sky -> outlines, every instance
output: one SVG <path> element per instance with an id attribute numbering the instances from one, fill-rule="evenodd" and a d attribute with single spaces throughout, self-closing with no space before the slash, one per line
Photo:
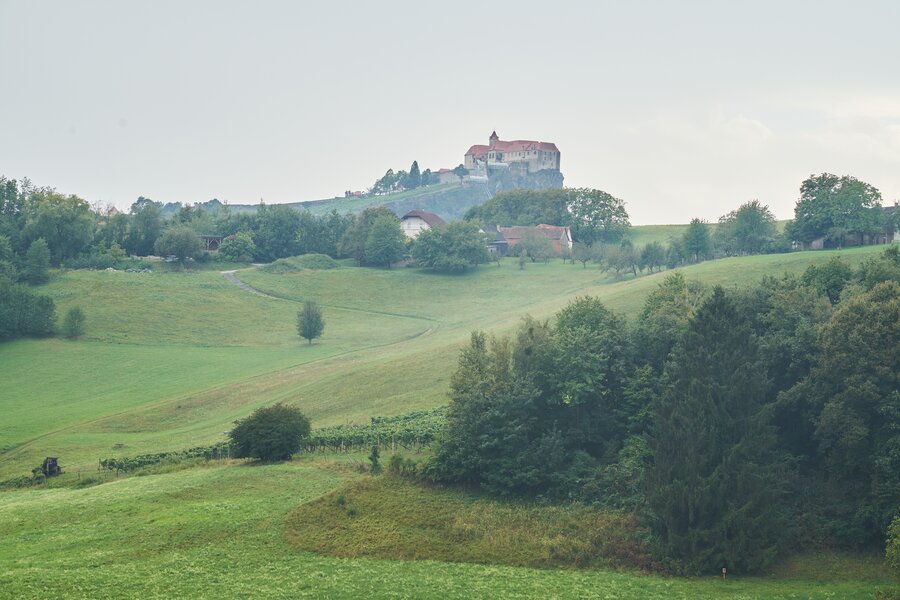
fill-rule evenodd
<path id="1" fill-rule="evenodd" d="M 415 159 L 422 169 L 456 166 L 470 145 L 485 142 L 493 129 L 504 139 L 530 139 L 557 143 L 566 186 L 599 188 L 624 200 L 634 224 L 684 223 L 696 216 L 712 221 L 752 198 L 768 205 L 778 218 L 791 218 L 801 181 L 814 173 L 850 174 L 876 186 L 890 205 L 900 196 L 900 1 L 623 2 L 575 1 L 410 2 L 206 1 L 176 2 L 0 0 L 0 175 L 48 185 L 95 203 L 126 208 L 140 195 L 164 202 L 280 203 L 325 198 L 368 187 L 389 168 L 406 170 Z"/>

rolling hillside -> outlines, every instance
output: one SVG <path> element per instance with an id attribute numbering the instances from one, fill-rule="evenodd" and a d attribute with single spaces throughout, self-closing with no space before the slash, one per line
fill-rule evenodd
<path id="1" fill-rule="evenodd" d="M 414 209 L 425 210 L 437 214 L 447 221 L 461 219 L 468 208 L 483 203 L 491 197 L 486 184 L 469 183 L 465 185 L 449 183 L 430 186 L 388 195 L 355 197 L 346 198 L 340 197 L 332 199 L 290 203 L 286 205 L 299 210 L 307 210 L 316 215 L 324 214 L 335 210 L 339 213 L 357 213 L 367 208 L 381 206 L 388 208 L 398 215 L 402 215 Z M 256 210 L 256 205 L 228 205 L 233 212 L 250 212 Z"/>

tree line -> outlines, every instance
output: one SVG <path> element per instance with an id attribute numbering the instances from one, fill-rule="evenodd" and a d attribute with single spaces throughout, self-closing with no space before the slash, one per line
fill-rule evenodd
<path id="1" fill-rule="evenodd" d="M 638 319 L 631 323 L 590 296 L 575 300 L 548 322 L 526 317 L 512 337 L 493 338 L 475 331 L 452 377 L 446 427 L 433 457 L 419 472 L 431 480 L 477 485 L 495 494 L 570 499 L 637 513 L 651 526 L 661 559 L 680 572 L 759 572 L 790 548 L 831 547 L 863 548 L 881 545 L 900 503 L 900 250 L 893 247 L 854 270 L 837 258 L 797 276 L 768 277 L 748 289 L 709 288 L 673 273 L 648 297 Z"/>

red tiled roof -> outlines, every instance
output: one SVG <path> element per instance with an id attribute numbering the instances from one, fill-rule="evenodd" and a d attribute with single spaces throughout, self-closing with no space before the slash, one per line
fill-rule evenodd
<path id="1" fill-rule="evenodd" d="M 538 233 L 555 240 L 559 240 L 565 236 L 569 228 L 567 227 L 542 224 L 535 226 L 524 226 L 498 227 L 499 232 L 508 240 L 516 241 L 524 237 L 530 233 Z"/>
<path id="2" fill-rule="evenodd" d="M 442 227 L 446 225 L 445 221 L 442 218 L 435 214 L 427 211 L 419 210 L 412 210 L 404 215 L 401 220 L 418 217 L 427 223 L 431 227 Z"/>
<path id="3" fill-rule="evenodd" d="M 559 153 L 559 151 L 554 143 L 542 142 L 530 140 L 524 140 L 502 141 L 498 140 L 493 146 L 481 145 L 473 145 L 465 154 L 478 157 L 492 150 L 503 152 L 512 152 L 536 150 Z"/>

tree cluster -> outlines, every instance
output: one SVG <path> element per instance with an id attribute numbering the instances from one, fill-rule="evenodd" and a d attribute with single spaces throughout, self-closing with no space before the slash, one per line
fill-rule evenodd
<path id="1" fill-rule="evenodd" d="M 571 227 L 574 239 L 588 245 L 617 242 L 623 238 L 630 226 L 629 218 L 623 201 L 601 190 L 582 188 L 559 188 L 555 189 L 517 189 L 498 193 L 486 203 L 469 209 L 465 216 L 466 220 L 504 226 L 545 224 Z"/>
<path id="2" fill-rule="evenodd" d="M 376 195 L 380 195 L 407 190 L 411 190 L 416 188 L 435 184 L 439 182 L 439 177 L 437 173 L 433 173 L 429 168 L 421 172 L 417 161 L 414 161 L 408 171 L 400 170 L 396 172 L 392 169 L 388 169 L 384 176 L 375 181 L 369 192 Z"/>
<path id="3" fill-rule="evenodd" d="M 411 255 L 418 266 L 438 272 L 459 273 L 488 260 L 485 235 L 481 233 L 477 225 L 464 221 L 456 221 L 443 228 L 430 228 L 421 232 L 412 244 Z"/>
<path id="4" fill-rule="evenodd" d="M 198 235 L 218 235 L 226 238 L 220 250 L 222 258 L 243 261 L 269 261 L 298 254 L 317 253 L 337 257 L 339 242 L 355 217 L 334 212 L 320 216 L 281 205 L 269 206 L 261 203 L 255 212 L 234 212 L 217 200 L 191 205 L 176 203 L 163 204 L 140 196 L 125 213 L 90 205 L 76 196 L 60 194 L 51 188 L 38 188 L 26 179 L 21 182 L 0 177 L 0 273 L 9 279 L 37 283 L 46 281 L 50 266 L 112 266 L 125 259 L 129 255 L 144 256 L 155 254 L 175 257 L 181 264 L 207 256 Z"/>
<path id="5" fill-rule="evenodd" d="M 880 544 L 900 502 L 900 249 L 893 248 L 851 271 L 838 287 L 836 303 L 818 287 L 820 266 L 802 276 L 766 277 L 760 284 L 744 290 L 708 289 L 673 273 L 648 297 L 637 322 L 631 324 L 593 298 L 578 298 L 549 323 L 526 318 L 512 337 L 493 339 L 475 331 L 452 378 L 446 430 L 424 474 L 436 480 L 473 484 L 503 495 L 538 495 L 579 500 L 636 511 L 653 527 L 659 551 L 675 569 L 695 573 L 760 571 L 791 546 L 872 546 Z"/>
<path id="6" fill-rule="evenodd" d="M 882 198 L 877 188 L 852 176 L 838 176 L 828 173 L 811 176 L 801 184 L 800 197 L 795 207 L 795 216 L 788 229 L 793 239 L 807 244 L 817 238 L 824 237 L 831 245 L 842 246 L 851 240 L 858 244 L 862 244 L 864 236 L 881 233 L 885 224 L 885 215 L 881 205 Z"/>
<path id="7" fill-rule="evenodd" d="M 346 229 L 339 242 L 338 249 L 340 255 L 354 258 L 361 266 L 369 265 L 390 267 L 392 263 L 402 260 L 406 253 L 406 238 L 396 214 L 385 208 L 368 208 L 361 212 Z"/>

